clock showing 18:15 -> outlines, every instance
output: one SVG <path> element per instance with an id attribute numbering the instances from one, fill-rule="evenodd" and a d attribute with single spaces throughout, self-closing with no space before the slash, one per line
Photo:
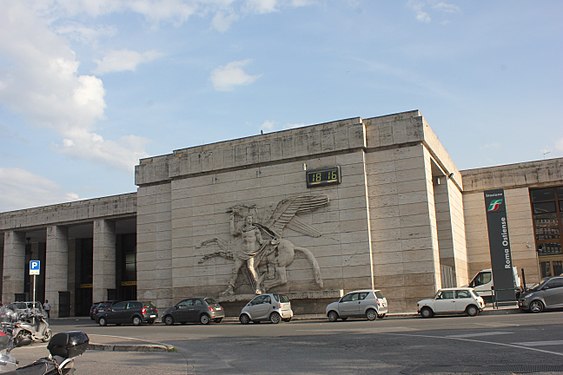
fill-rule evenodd
<path id="1" fill-rule="evenodd" d="M 323 168 L 307 171 L 306 172 L 306 182 L 308 188 L 312 187 L 323 186 L 334 184 L 341 184 L 341 179 L 340 166 L 335 166 L 331 167 Z"/>

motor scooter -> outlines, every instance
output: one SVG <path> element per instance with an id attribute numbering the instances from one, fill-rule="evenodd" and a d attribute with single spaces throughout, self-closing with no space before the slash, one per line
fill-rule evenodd
<path id="1" fill-rule="evenodd" d="M 48 323 L 42 314 L 36 314 L 26 318 L 25 320 L 21 320 L 15 323 L 14 322 L 13 337 L 15 346 L 20 346 L 29 340 L 32 342 L 37 341 L 48 342 L 52 336 L 52 331 L 50 328 Z"/>
<path id="2" fill-rule="evenodd" d="M 5 375 L 69 375 L 75 373 L 74 358 L 84 353 L 89 345 L 89 339 L 86 333 L 81 331 L 68 331 L 55 334 L 47 346 L 49 352 L 49 356 L 41 358 L 30 364 L 17 368 L 18 362 L 10 352 L 14 344 L 9 342 L 9 335 L 0 330 L 0 374 Z"/>
<path id="3" fill-rule="evenodd" d="M 31 340 L 27 337 L 22 339 L 17 346 L 13 335 L 17 330 L 17 324 L 12 321 L 17 319 L 17 315 L 13 316 L 11 310 L 0 307 L 0 375 L 67 375 L 74 374 L 75 370 L 74 363 L 74 358 L 82 354 L 87 350 L 89 343 L 89 338 L 85 332 L 79 331 L 70 331 L 58 333 L 53 336 L 47 346 L 49 353 L 47 357 L 41 358 L 26 366 L 18 367 L 18 362 L 15 357 L 11 354 L 11 350 L 18 346 L 31 344 Z"/>

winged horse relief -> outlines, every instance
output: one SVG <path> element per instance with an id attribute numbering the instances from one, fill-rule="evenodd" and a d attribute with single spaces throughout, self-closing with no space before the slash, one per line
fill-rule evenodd
<path id="1" fill-rule="evenodd" d="M 323 284 L 318 263 L 311 251 L 303 247 L 296 246 L 288 240 L 281 237 L 285 227 L 312 237 L 321 237 L 321 232 L 301 220 L 298 215 L 328 205 L 328 195 L 322 195 L 300 195 L 281 200 L 266 221 L 262 224 L 254 221 L 257 211 L 255 205 L 236 205 L 226 210 L 230 215 L 230 232 L 233 237 L 229 242 L 218 238 L 203 241 L 197 248 L 213 245 L 218 246 L 221 250 L 217 252 L 203 256 L 199 263 L 203 263 L 209 259 L 219 257 L 234 261 L 231 277 L 227 288 L 221 295 L 233 295 L 239 271 L 243 267 L 256 294 L 260 294 L 276 286 L 285 285 L 288 281 L 287 268 L 294 260 L 296 251 L 302 252 L 312 266 L 314 278 L 317 285 L 322 288 Z"/>

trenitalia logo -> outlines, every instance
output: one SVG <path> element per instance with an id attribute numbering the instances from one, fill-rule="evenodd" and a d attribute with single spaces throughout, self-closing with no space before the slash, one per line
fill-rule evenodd
<path id="1" fill-rule="evenodd" d="M 494 212 L 499 210 L 503 201 L 502 199 L 496 199 L 491 201 L 487 210 L 489 212 Z"/>

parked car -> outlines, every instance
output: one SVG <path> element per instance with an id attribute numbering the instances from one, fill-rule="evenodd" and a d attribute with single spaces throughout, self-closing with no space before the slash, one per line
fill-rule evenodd
<path id="1" fill-rule="evenodd" d="M 559 308 L 563 308 L 563 276 L 556 276 L 554 277 L 546 278 L 539 284 L 524 292 L 519 296 L 518 305 L 521 310 L 535 313 L 544 311 L 546 309 Z"/>
<path id="2" fill-rule="evenodd" d="M 103 312 L 111 306 L 115 301 L 111 300 L 113 301 L 105 301 L 95 302 L 91 305 L 90 310 L 90 319 L 95 320 L 97 314 Z"/>
<path id="3" fill-rule="evenodd" d="M 384 318 L 388 312 L 388 308 L 387 299 L 380 290 L 365 289 L 353 291 L 346 294 L 337 301 L 331 303 L 326 306 L 326 314 L 329 321 L 334 322 L 340 319 L 345 320 L 351 317 L 364 317 L 372 321 L 378 318 Z"/>
<path id="4" fill-rule="evenodd" d="M 184 324 L 188 322 L 198 322 L 205 325 L 212 321 L 219 324 L 225 316 L 224 310 L 222 306 L 212 298 L 208 297 L 202 298 L 188 298 L 181 301 L 175 305 L 165 310 L 161 321 L 167 325 L 171 325 L 178 322 Z"/>
<path id="5" fill-rule="evenodd" d="M 96 320 L 100 326 L 104 326 L 108 324 L 132 324 L 136 326 L 140 325 L 144 323 L 153 324 L 158 316 L 158 310 L 151 302 L 135 301 L 120 301 L 122 302 L 117 302 L 111 305 L 111 307 L 102 312 L 99 312 L 96 316 Z"/>
<path id="6" fill-rule="evenodd" d="M 473 288 L 444 288 L 438 290 L 434 298 L 421 300 L 417 302 L 417 312 L 424 318 L 428 318 L 435 315 L 450 314 L 466 314 L 469 316 L 476 316 L 484 309 L 485 305 L 483 298 L 476 294 Z"/>
<path id="7" fill-rule="evenodd" d="M 241 311 L 239 317 L 239 321 L 243 324 L 247 324 L 250 322 L 254 322 L 269 321 L 274 324 L 278 324 L 281 320 L 288 322 L 292 319 L 293 315 L 289 298 L 282 294 L 270 293 L 266 294 L 258 295 L 245 305 Z"/>

